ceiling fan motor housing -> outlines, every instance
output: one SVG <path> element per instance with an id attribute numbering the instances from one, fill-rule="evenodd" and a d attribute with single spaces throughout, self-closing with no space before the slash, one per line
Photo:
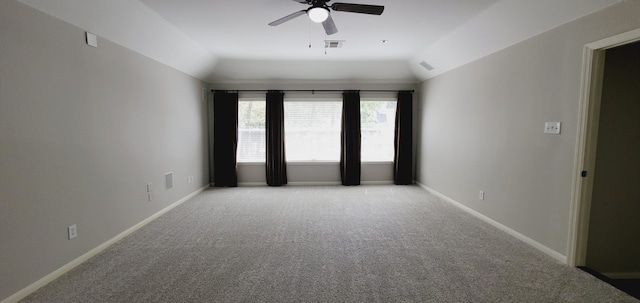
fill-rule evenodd
<path id="1" fill-rule="evenodd" d="M 329 9 L 325 7 L 318 6 L 314 6 L 307 10 L 307 13 L 309 17 L 313 22 L 320 23 L 324 22 L 329 16 Z"/>

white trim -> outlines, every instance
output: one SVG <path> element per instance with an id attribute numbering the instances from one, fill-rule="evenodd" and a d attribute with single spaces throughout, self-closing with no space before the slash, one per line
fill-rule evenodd
<path id="1" fill-rule="evenodd" d="M 61 276 L 104 250 L 115 243 L 149 223 L 172 209 L 186 201 L 210 187 L 207 185 L 197 190 L 140 222 L 86 253 L 66 264 L 35 282 L 0 302 L 1 303 L 11 303 L 18 302 L 37 290 Z"/>
<path id="2" fill-rule="evenodd" d="M 316 181 L 312 181 L 314 182 L 288 182 L 288 185 L 295 186 L 324 186 L 341 185 L 341 182 L 339 181 L 326 181 L 322 182 Z"/>
<path id="3" fill-rule="evenodd" d="M 339 161 L 331 160 L 324 161 L 302 161 L 286 162 L 286 165 L 295 166 L 303 166 L 326 165 L 339 165 Z M 362 161 L 360 165 L 393 165 L 394 161 Z M 237 163 L 238 166 L 265 166 L 266 162 L 249 161 L 245 162 L 239 161 Z"/>
<path id="4" fill-rule="evenodd" d="M 597 134 L 598 115 L 593 115 L 598 112 L 601 81 L 601 70 L 604 62 L 602 53 L 585 45 L 583 52 L 583 60 L 580 99 L 578 111 L 577 136 L 576 140 L 574 162 L 574 173 L 572 183 L 572 194 L 571 198 L 567 250 L 567 263 L 571 266 L 584 266 L 586 261 L 586 248 L 588 232 L 588 218 L 590 210 L 590 196 L 592 185 L 591 178 L 586 179 L 580 176 L 583 169 L 593 174 L 594 167 L 589 159 L 595 154 L 595 145 Z"/>
<path id="5" fill-rule="evenodd" d="M 640 29 L 637 29 L 587 44 L 584 47 L 580 95 L 578 115 L 577 135 L 574 162 L 574 175 L 570 211 L 567 250 L 567 264 L 571 266 L 580 266 L 585 265 L 592 189 L 598 126 L 599 120 L 600 93 L 604 60 L 604 50 L 640 40 Z M 583 178 L 579 175 L 585 169 L 588 173 L 587 178 Z"/>
<path id="6" fill-rule="evenodd" d="M 238 182 L 238 186 L 241 187 L 254 187 L 263 186 L 267 186 L 267 183 L 265 182 Z"/>
<path id="7" fill-rule="evenodd" d="M 484 221 L 505 232 L 543 252 L 561 262 L 566 264 L 566 257 L 560 253 L 518 232 L 464 205 L 430 188 L 423 184 L 418 182 L 417 184 L 422 188 L 432 194 L 461 209 L 462 210 Z"/>
<path id="8" fill-rule="evenodd" d="M 385 181 L 361 181 L 361 184 L 364 185 L 393 185 L 394 183 L 394 181 L 392 180 L 389 180 Z"/>
<path id="9" fill-rule="evenodd" d="M 361 165 L 393 165 L 394 163 L 394 161 L 392 160 L 388 161 L 363 161 L 362 160 Z"/>
<path id="10" fill-rule="evenodd" d="M 339 185 L 343 184 L 339 181 L 333 181 L 317 182 L 288 182 L 287 186 L 288 185 L 293 186 L 327 186 Z M 391 180 L 384 181 L 361 181 L 361 185 L 391 185 L 395 183 Z M 239 182 L 238 185 L 240 187 L 250 187 L 267 186 L 266 182 Z"/>
<path id="11" fill-rule="evenodd" d="M 339 166 L 340 162 L 337 160 L 311 160 L 307 161 L 298 161 L 286 162 L 287 167 L 288 166 L 317 166 Z"/>
<path id="12" fill-rule="evenodd" d="M 640 28 L 607 38 L 593 42 L 591 42 L 585 46 L 591 49 L 607 49 L 627 44 L 635 42 L 640 40 Z"/>
<path id="13" fill-rule="evenodd" d="M 332 181 L 318 182 L 312 181 L 314 182 L 288 182 L 287 186 L 288 185 L 293 186 L 325 186 L 339 185 L 343 184 L 339 181 Z M 393 180 L 385 180 L 381 181 L 361 181 L 361 185 L 392 185 L 394 184 Z M 239 182 L 238 185 L 240 187 L 250 187 L 267 186 L 266 182 Z"/>
<path id="14" fill-rule="evenodd" d="M 237 166 L 265 166 L 266 164 L 266 162 L 262 161 L 263 162 L 258 162 L 252 161 L 246 162 L 238 161 L 237 164 Z"/>
<path id="15" fill-rule="evenodd" d="M 601 273 L 605 276 L 612 279 L 640 279 L 640 272 L 609 272 L 605 273 Z"/>

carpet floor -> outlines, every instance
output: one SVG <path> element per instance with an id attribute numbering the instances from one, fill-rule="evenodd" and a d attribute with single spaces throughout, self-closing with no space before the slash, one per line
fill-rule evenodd
<path id="1" fill-rule="evenodd" d="M 640 302 L 634 298 L 582 271 L 565 265 L 486 223 L 431 195 L 417 186 L 363 186 L 354 187 L 334 186 L 303 187 L 289 186 L 276 188 L 256 187 L 213 189 L 207 190 L 150 223 L 26 298 L 21 302 Z"/>

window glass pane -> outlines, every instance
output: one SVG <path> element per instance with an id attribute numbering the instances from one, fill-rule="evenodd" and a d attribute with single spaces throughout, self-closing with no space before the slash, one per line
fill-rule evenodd
<path id="1" fill-rule="evenodd" d="M 238 101 L 238 149 L 237 154 L 238 158 L 238 162 L 265 162 L 266 156 L 265 126 L 266 112 L 266 101 Z"/>
<path id="2" fill-rule="evenodd" d="M 288 101 L 284 101 L 285 119 L 285 144 L 287 161 L 339 161 L 340 137 L 342 103 L 338 101 L 312 101 L 308 102 Z"/>
<path id="3" fill-rule="evenodd" d="M 362 140 L 361 157 L 362 161 L 393 161 L 394 153 L 394 139 L 395 121 L 396 101 L 363 101 L 361 103 L 361 136 Z"/>

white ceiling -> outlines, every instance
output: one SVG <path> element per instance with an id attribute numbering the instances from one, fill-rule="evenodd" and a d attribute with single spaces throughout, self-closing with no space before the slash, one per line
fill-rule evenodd
<path id="1" fill-rule="evenodd" d="M 613 4 L 622 0 L 344 0 L 350 3 L 385 5 L 385 12 L 380 16 L 340 12 L 331 12 L 339 32 L 326 38 L 321 24 L 311 23 L 305 15 L 275 27 L 267 26 L 270 22 L 309 6 L 290 0 L 84 0 L 18 0 L 24 3 L 203 80 L 214 83 L 293 81 L 415 82 L 429 78 L 487 55 L 555 27 Z M 324 39 L 345 41 L 342 49 L 324 49 Z M 418 64 L 424 60 L 436 69 L 430 72 Z"/>

